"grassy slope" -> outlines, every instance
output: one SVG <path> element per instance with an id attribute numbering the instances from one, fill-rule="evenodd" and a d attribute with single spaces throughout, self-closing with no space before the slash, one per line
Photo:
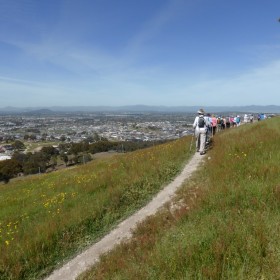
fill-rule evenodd
<path id="1" fill-rule="evenodd" d="M 167 208 L 159 214 L 140 225 L 130 243 L 121 245 L 107 256 L 104 256 L 99 264 L 80 279 L 222 279 L 280 279 L 280 226 L 279 222 L 280 218 L 280 119 L 276 118 L 251 125 L 245 125 L 236 129 L 230 130 L 215 136 L 214 148 L 206 155 L 211 157 L 188 184 L 183 187 L 178 196 L 180 203 L 184 202 L 183 206 L 175 211 Z"/>
<path id="2" fill-rule="evenodd" d="M 35 279 L 47 273 L 58 263 L 66 259 L 99 238 L 113 227 L 118 222 L 146 203 L 163 185 L 169 181 L 178 173 L 189 156 L 190 136 L 177 141 L 134 152 L 106 159 L 96 160 L 83 166 L 77 167 L 70 170 L 63 170 L 49 174 L 27 177 L 20 181 L 0 186 L 0 279 Z"/>

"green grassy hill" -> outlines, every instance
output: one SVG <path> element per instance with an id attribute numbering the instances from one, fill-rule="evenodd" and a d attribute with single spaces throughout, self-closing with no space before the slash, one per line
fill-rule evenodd
<path id="1" fill-rule="evenodd" d="M 88 164 L 71 169 L 58 171 L 53 173 L 33 176 L 14 181 L 6 185 L 0 185 L 0 279 L 37 279 L 49 273 L 57 265 L 70 258 L 97 240 L 112 229 L 115 225 L 145 204 L 166 184 L 177 175 L 191 154 L 189 150 L 191 137 L 186 137 L 179 140 L 130 153 L 123 154 L 106 159 L 98 159 Z"/>
<path id="2" fill-rule="evenodd" d="M 213 149 L 206 155 L 206 162 L 188 183 L 181 189 L 177 199 L 181 206 L 177 208 L 167 207 L 162 212 L 142 223 L 135 232 L 133 238 L 129 243 L 120 245 L 109 254 L 103 257 L 98 265 L 79 279 L 202 279 L 280 279 L 280 148 L 280 118 L 273 118 L 258 123 L 245 125 L 238 128 L 228 130 L 215 136 Z"/>
<path id="3" fill-rule="evenodd" d="M 80 279 L 280 279 L 279 233 L 280 207 L 280 152 L 279 148 L 280 130 L 280 118 L 274 118 L 228 130 L 215 136 L 213 149 L 206 154 L 206 162 L 187 184 L 183 186 L 177 198 L 180 207 L 167 207 L 157 215 L 142 223 L 135 232 L 131 242 L 119 246 L 109 254 L 103 257 L 98 265 Z M 55 267 L 78 253 L 108 232 L 118 223 L 142 206 L 167 183 L 178 174 L 184 164 L 191 155 L 189 151 L 191 137 L 186 137 L 176 141 L 146 149 L 105 159 L 100 159 L 82 166 L 47 174 L 29 177 L 0 186 L 0 279 L 37 279 L 46 275 Z"/>

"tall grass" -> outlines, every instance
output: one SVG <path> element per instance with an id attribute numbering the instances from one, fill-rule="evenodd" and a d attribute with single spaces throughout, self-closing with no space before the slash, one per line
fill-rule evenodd
<path id="1" fill-rule="evenodd" d="M 280 119 L 276 118 L 232 129 L 215 136 L 213 149 L 209 152 L 205 164 L 197 173 L 190 182 L 183 187 L 178 195 L 181 207 L 177 209 L 167 208 L 159 214 L 142 223 L 137 229 L 131 242 L 120 246 L 108 255 L 103 257 L 98 265 L 80 278 L 83 279 L 251 279 L 280 279 L 280 163 Z"/>
<path id="2" fill-rule="evenodd" d="M 190 137 L 186 137 L 179 140 L 142 150 L 113 157 L 109 159 L 98 160 L 70 170 L 64 170 L 46 175 L 33 176 L 29 178 L 0 187 L 0 279 L 36 279 L 50 272 L 55 265 L 63 261 L 87 246 L 107 232 L 118 222 L 146 203 L 152 196 L 178 173 L 189 156 Z"/>

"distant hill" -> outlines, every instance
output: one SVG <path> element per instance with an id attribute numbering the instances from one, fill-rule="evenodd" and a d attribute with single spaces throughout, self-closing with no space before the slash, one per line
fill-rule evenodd
<path id="1" fill-rule="evenodd" d="M 42 114 L 44 115 L 53 114 L 57 112 L 171 112 L 180 112 L 195 113 L 198 109 L 202 107 L 206 112 L 213 113 L 229 112 L 260 113 L 280 113 L 280 106 L 275 105 L 261 106 L 254 105 L 246 106 L 158 106 L 136 105 L 132 105 L 130 106 L 67 106 L 39 107 L 27 107 L 23 108 L 15 107 L 10 107 L 0 108 L 0 113 L 15 113 Z"/>
<path id="2" fill-rule="evenodd" d="M 27 115 L 52 115 L 56 113 L 56 112 L 53 111 L 49 109 L 37 109 L 39 110 L 34 110 L 25 112 L 22 114 Z"/>

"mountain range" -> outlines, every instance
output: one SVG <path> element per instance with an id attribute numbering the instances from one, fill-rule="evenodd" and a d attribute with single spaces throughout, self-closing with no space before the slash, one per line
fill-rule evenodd
<path id="1" fill-rule="evenodd" d="M 6 107 L 0 108 L 0 113 L 26 113 L 39 114 L 46 115 L 55 113 L 72 112 L 163 112 L 167 112 L 171 113 L 174 112 L 178 112 L 195 113 L 198 109 L 203 108 L 205 112 L 214 113 L 228 112 L 261 113 L 280 113 L 280 106 L 275 105 L 261 106 L 256 105 L 242 106 L 181 106 L 159 106 L 137 105 L 132 105 L 128 106 L 52 106 L 50 107 L 46 106 L 38 107 Z"/>

